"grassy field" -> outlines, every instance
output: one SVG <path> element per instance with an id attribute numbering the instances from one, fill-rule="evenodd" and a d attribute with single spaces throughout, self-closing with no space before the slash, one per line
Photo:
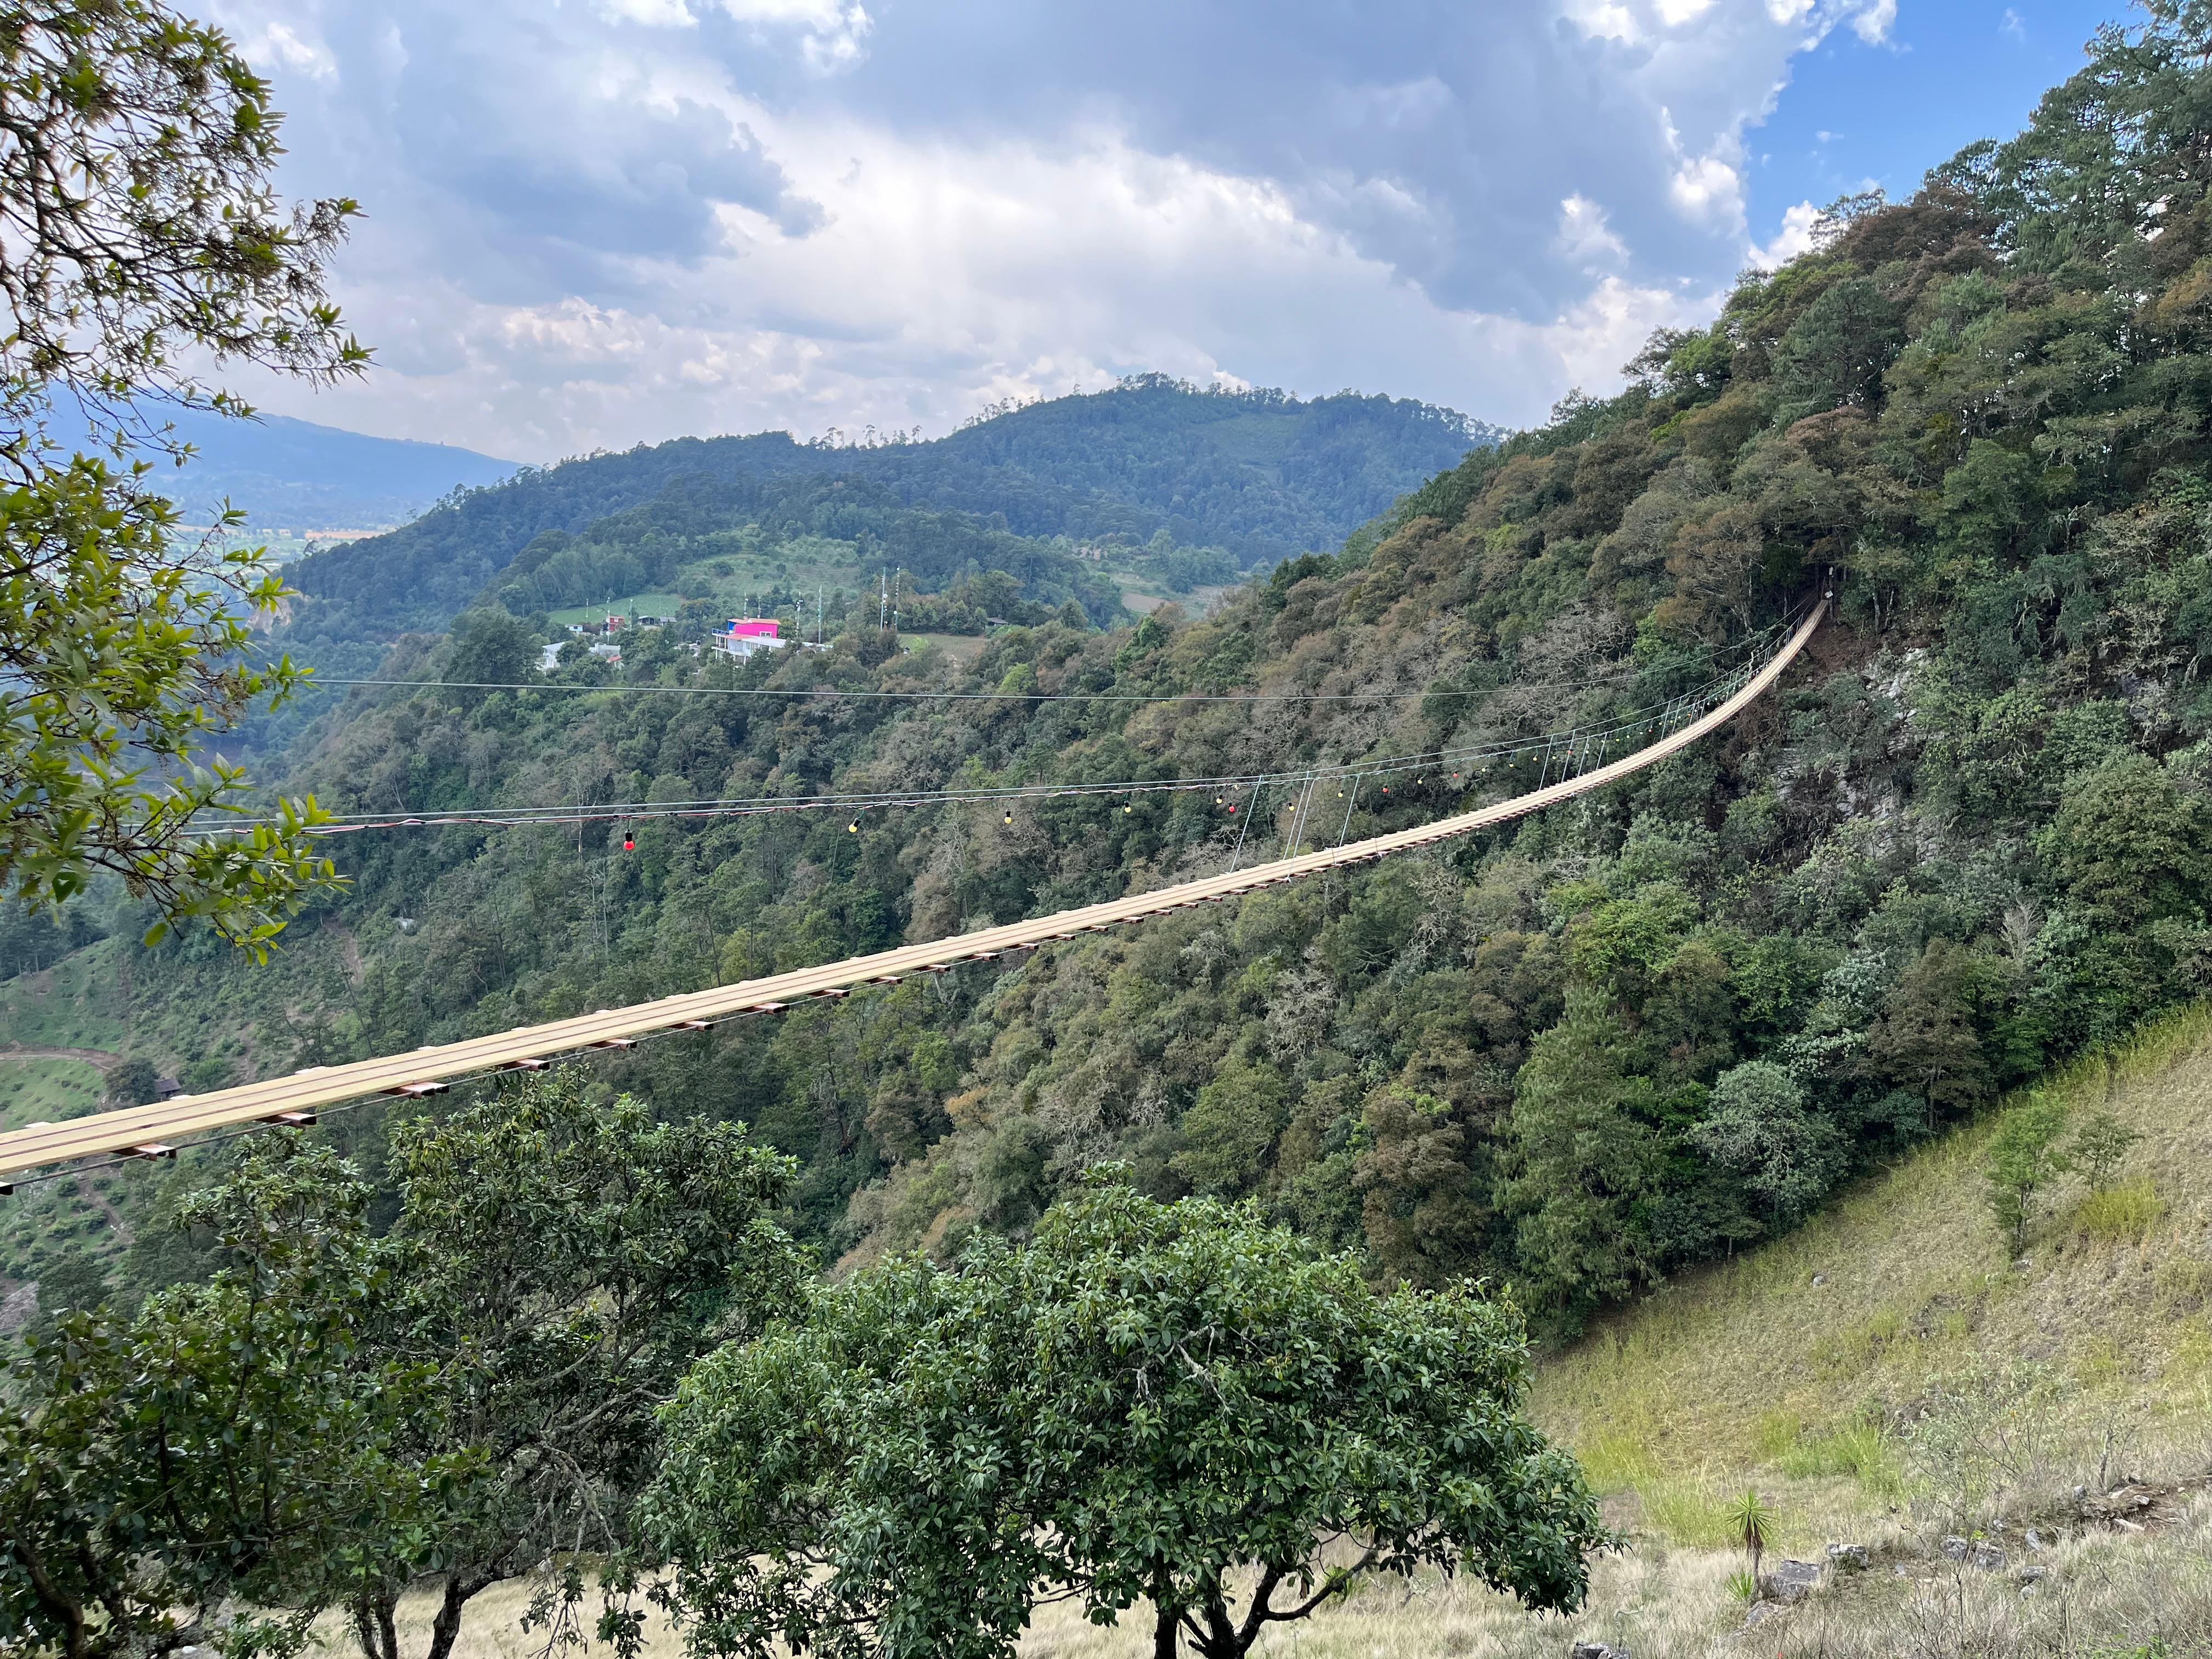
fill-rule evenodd
<path id="1" fill-rule="evenodd" d="M 1164 604 L 1176 603 L 1188 617 L 1201 617 L 1210 614 L 1235 588 L 1224 585 L 1203 586 L 1186 592 L 1157 596 L 1135 585 L 1146 579 L 1109 572 L 1109 575 L 1121 584 L 1120 598 L 1124 608 L 1138 617 L 1146 614 Z"/>
<path id="2" fill-rule="evenodd" d="M 50 969 L 0 981 L 0 1044 L 17 1043 L 28 1047 L 73 1047 L 112 1050 L 120 1045 L 125 1034 L 124 1022 L 117 1015 L 117 996 L 112 966 L 113 951 L 96 945 L 72 954 Z"/>
<path id="3" fill-rule="evenodd" d="M 1775 1245 L 1682 1277 L 1633 1310 L 1609 1319 L 1540 1372 L 1539 1414 L 1581 1450 L 1595 1472 L 1630 1483 L 1695 1476 L 1701 1470 L 1796 1472 L 1896 1454 L 1887 1438 L 1947 1385 L 2002 1389 L 1985 1371 L 2002 1370 L 2026 1395 L 2047 1398 L 2054 1431 L 2117 1436 L 2116 1443 L 2202 1450 L 2212 1396 L 2212 1009 L 2195 1007 L 2146 1029 L 2124 1053 L 2077 1066 L 2055 1081 L 2079 1114 L 2106 1106 L 2139 1133 L 2116 1191 L 2093 1200 L 2075 1178 L 2043 1200 L 2017 1256 L 1988 1214 L 1982 1172 L 1991 1123 L 1985 1119 L 1926 1149 Z"/>
<path id="4" fill-rule="evenodd" d="M 105 1087 L 102 1072 L 89 1061 L 71 1058 L 0 1055 L 0 1132 L 21 1128 L 34 1121 L 60 1121 L 95 1110 L 101 1102 Z"/>
<path id="5" fill-rule="evenodd" d="M 1996 1659 L 2180 1659 L 2212 1651 L 2212 1501 L 2198 1500 L 2154 1535 L 2100 1533 L 2054 1542 L 2036 1559 L 2049 1574 L 2026 1596 L 2017 1577 L 1946 1561 L 1916 1565 L 1901 1578 L 1890 1560 L 1838 1583 L 1753 1632 L 1743 1632 L 1744 1607 L 1729 1581 L 1741 1557 L 1723 1551 L 1678 1548 L 1649 1537 L 1595 1565 L 1591 1607 L 1572 1620 L 1531 1616 L 1512 1601 L 1466 1583 L 1379 1581 L 1303 1623 L 1270 1626 L 1252 1651 L 1263 1659 L 1437 1659 L 1449 1655 L 1487 1659 L 1562 1659 L 1577 1642 L 1602 1643 L 1636 1659 L 1706 1659 L 1706 1656 L 1774 1655 L 1779 1659 L 1888 1659 L 1892 1656 L 1984 1656 Z M 1118 1626 L 1092 1626 L 1071 1606 L 1043 1607 L 1021 1644 L 1022 1659 L 1146 1659 L 1152 1652 L 1149 1608 L 1141 1603 Z M 530 1587 L 519 1582 L 483 1593 L 468 1606 L 455 1659 L 529 1659 L 544 1645 L 519 1629 Z M 399 1623 L 404 1652 L 422 1652 L 436 1601 L 427 1588 L 404 1599 Z M 649 1626 L 648 1659 L 679 1659 L 682 1640 L 659 1620 Z M 335 1648 L 343 1640 L 334 1625 L 325 1635 Z"/>
<path id="6" fill-rule="evenodd" d="M 926 647 L 934 647 L 944 652 L 945 655 L 963 665 L 971 664 L 980 656 L 988 642 L 983 635 L 957 635 L 937 633 L 904 633 L 899 637 L 912 649 L 919 650 Z"/>
<path id="7" fill-rule="evenodd" d="M 675 616 L 683 601 L 678 595 L 664 592 L 649 592 L 623 596 L 598 604 L 571 607 L 550 613 L 550 620 L 557 626 L 597 624 L 611 615 L 628 616 L 634 613 L 653 616 Z"/>
<path id="8" fill-rule="evenodd" d="M 1777 1513 L 1779 1547 L 1814 1558 L 1827 1540 L 1868 1543 L 1878 1567 L 1766 1625 L 1776 1653 L 2058 1655 L 2114 1659 L 2212 1652 L 2212 1010 L 2199 1006 L 2150 1025 L 2124 1051 L 2077 1066 L 2050 1083 L 2080 1115 L 2108 1109 L 2140 1134 L 2113 1189 L 2094 1196 L 2075 1177 L 2042 1199 L 2018 1255 L 1990 1218 L 1984 1194 L 1990 1119 L 1966 1127 L 1875 1178 L 1787 1240 L 1681 1278 L 1540 1368 L 1536 1407 L 1547 1427 L 1574 1445 L 1642 1554 L 1729 1559 L 1723 1501 L 1754 1487 Z M 2006 1559 L 2000 1571 L 1945 1559 L 1945 1537 L 1985 1540 Z M 1660 1619 L 1640 1628 L 1638 1654 L 1701 1651 Z M 2023 1565 L 2048 1571 L 2031 1590 L 2020 1581 Z"/>

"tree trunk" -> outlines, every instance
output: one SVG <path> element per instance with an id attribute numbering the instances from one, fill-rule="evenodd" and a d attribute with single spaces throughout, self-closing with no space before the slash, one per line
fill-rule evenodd
<path id="1" fill-rule="evenodd" d="M 396 1593 L 380 1589 L 363 1593 L 352 1605 L 354 1633 L 364 1659 L 398 1659 L 396 1631 Z"/>
<path id="2" fill-rule="evenodd" d="M 1176 1659 L 1178 1639 L 1178 1623 L 1176 1616 L 1163 1605 L 1158 1611 L 1156 1621 L 1154 1659 Z"/>
<path id="3" fill-rule="evenodd" d="M 465 1601 L 492 1581 L 488 1577 L 456 1570 L 447 1577 L 440 1607 L 433 1621 L 431 1642 L 425 1659 L 449 1659 L 459 1632 Z"/>
<path id="4" fill-rule="evenodd" d="M 86 1659 L 93 1650 L 88 1639 L 88 1623 L 82 1606 L 64 1592 L 54 1582 L 40 1558 L 27 1541 L 11 1540 L 6 1545 L 23 1565 L 36 1598 L 64 1626 L 66 1659 Z M 84 1579 L 93 1582 L 94 1575 L 88 1570 Z"/>
<path id="5" fill-rule="evenodd" d="M 1201 1654 L 1207 1659 L 1241 1659 L 1246 1645 L 1239 1641 L 1237 1632 L 1218 1584 L 1210 1595 L 1206 1611 L 1206 1638 L 1198 1644 Z"/>

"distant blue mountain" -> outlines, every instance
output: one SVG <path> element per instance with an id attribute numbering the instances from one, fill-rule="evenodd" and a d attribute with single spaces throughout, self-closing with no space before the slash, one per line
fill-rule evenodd
<path id="1" fill-rule="evenodd" d="M 204 522 L 224 498 L 249 514 L 249 526 L 256 530 L 378 528 L 404 524 L 456 488 L 491 484 L 514 474 L 520 464 L 441 444 L 374 437 L 272 414 L 245 421 L 192 413 L 174 418 L 179 434 L 198 452 L 181 471 L 158 466 L 152 482 L 184 509 L 188 522 Z"/>

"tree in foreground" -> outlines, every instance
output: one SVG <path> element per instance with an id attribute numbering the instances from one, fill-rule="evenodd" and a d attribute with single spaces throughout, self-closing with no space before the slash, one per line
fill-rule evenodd
<path id="1" fill-rule="evenodd" d="M 370 1189 L 328 1152 L 258 1137 L 222 1182 L 184 1204 L 180 1218 L 204 1249 L 208 1279 L 159 1292 L 127 1319 L 106 1309 L 65 1314 L 33 1336 L 0 1383 L 0 1648 L 80 1659 L 135 1659 L 210 1644 L 233 1659 L 291 1659 L 325 1613 L 344 1613 L 366 1659 L 401 1659 L 397 1599 L 408 1584 L 429 1578 L 439 1590 L 426 1651 L 449 1654 L 467 1601 L 488 1586 L 547 1565 L 532 1613 L 552 1624 L 550 1647 L 576 1636 L 577 1552 L 617 1554 L 659 1451 L 654 1411 L 715 1340 L 757 1335 L 771 1313 L 795 1309 L 805 1260 L 772 1222 L 793 1167 L 727 1124 L 651 1122 L 633 1100 L 590 1104 L 574 1077 L 544 1078 L 394 1136 L 403 1208 L 383 1238 L 367 1225 Z"/>
<path id="2" fill-rule="evenodd" d="M 796 1171 L 792 1160 L 750 1141 L 742 1127 L 700 1120 L 657 1123 L 630 1097 L 595 1105 L 570 1073 L 525 1080 L 439 1121 L 423 1119 L 397 1132 L 392 1156 L 403 1204 L 391 1238 L 392 1297 L 370 1328 L 371 1346 L 423 1376 L 422 1392 L 439 1407 L 421 1419 L 434 1433 L 410 1449 L 423 1464 L 465 1456 L 483 1470 L 435 1536 L 435 1565 L 442 1574 L 426 1653 L 444 1659 L 453 1650 L 465 1603 L 488 1587 L 557 1561 L 560 1571 L 540 1578 L 531 1616 L 551 1623 L 555 1642 L 577 1634 L 571 1615 L 584 1590 L 575 1556 L 623 1552 L 632 1505 L 657 1465 L 656 1412 L 691 1364 L 721 1340 L 757 1335 L 771 1315 L 795 1309 L 806 1259 L 773 1221 Z M 361 1540 L 359 1576 L 345 1598 L 363 1659 L 401 1659 L 396 1602 L 422 1563 L 404 1539 L 371 1534 Z"/>
<path id="3" fill-rule="evenodd" d="M 673 1566 L 661 1592 L 702 1654 L 768 1656 L 777 1646 L 828 1656 L 1006 1656 L 1038 1603 L 1073 1599 L 1102 1625 L 1148 1601 L 1158 1659 L 1172 1659 L 1184 1637 L 1205 1659 L 1240 1659 L 1271 1624 L 1304 1618 L 1372 1574 L 1469 1573 L 1542 1609 L 1573 1609 L 1586 1594 L 1588 1553 L 1609 1543 L 1579 1468 L 1525 1417 L 1526 1356 L 1518 1316 L 1464 1283 L 1439 1292 L 1375 1291 L 1350 1257 L 1325 1255 L 1244 1209 L 1199 1200 L 1164 1206 L 1097 1178 L 1046 1215 L 1028 1245 L 980 1239 L 951 1271 L 901 1257 L 813 1288 L 804 1317 L 702 1360 L 665 1413 L 667 1455 L 641 1509 L 642 1543 Z"/>
<path id="4" fill-rule="evenodd" d="M 222 837 L 203 835 L 207 817 L 244 805 L 247 780 L 208 746 L 258 702 L 289 696 L 303 677 L 287 658 L 257 665 L 249 653 L 254 629 L 275 616 L 287 592 L 258 549 L 232 549 L 184 527 L 135 452 L 185 458 L 161 411 L 180 405 L 243 416 L 252 411 L 196 377 L 197 365 L 246 362 L 318 383 L 359 372 L 368 359 L 325 295 L 325 269 L 356 204 L 331 199 L 287 213 L 272 185 L 281 149 L 267 89 L 222 33 L 151 0 L 27 0 L 0 10 L 0 653 L 9 674 L 0 736 L 0 890 L 40 908 L 63 904 L 105 872 L 155 905 L 156 937 L 180 917 L 203 917 L 233 941 L 261 951 L 307 896 L 335 878 L 307 836 L 313 801 L 278 803 L 265 826 Z"/>
<path id="5" fill-rule="evenodd" d="M 432 1437 L 422 1419 L 439 1403 L 422 1391 L 422 1375 L 361 1351 L 366 1311 L 386 1283 L 365 1219 L 369 1190 L 329 1156 L 279 1143 L 245 1157 L 225 1182 L 183 1207 L 184 1224 L 213 1238 L 211 1278 L 160 1292 L 127 1319 L 104 1310 L 69 1312 L 33 1334 L 0 1382 L 0 1649 L 77 1659 L 135 1659 L 212 1643 L 231 1655 L 297 1652 L 317 1612 L 339 1598 L 357 1540 L 372 1534 L 417 1565 L 477 1461 L 466 1450 L 416 1462 L 406 1449 Z"/>

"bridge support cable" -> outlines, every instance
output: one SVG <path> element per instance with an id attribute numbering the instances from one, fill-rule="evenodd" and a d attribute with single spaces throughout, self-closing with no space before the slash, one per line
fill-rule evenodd
<path id="1" fill-rule="evenodd" d="M 1815 605 L 1778 650 L 1703 715 L 1675 729 L 1624 757 L 1492 804 L 1415 827 L 1185 882 L 1172 887 L 861 957 L 383 1057 L 327 1067 L 0 1134 L 0 1187 L 20 1174 L 81 1158 L 167 1155 L 175 1138 L 252 1125 L 308 1121 L 315 1111 L 378 1096 L 415 1097 L 439 1091 L 458 1079 L 542 1068 L 552 1058 L 633 1045 L 639 1039 L 675 1031 L 706 1030 L 724 1020 L 776 1012 L 805 1000 L 842 998 L 858 986 L 894 984 L 907 975 L 979 962 L 1301 878 L 1409 852 L 1506 822 L 1606 786 L 1668 758 L 1725 724 L 1765 691 L 1798 656 L 1826 614 L 1826 604 Z M 1349 769 L 1347 797 L 1358 788 L 1358 769 Z M 1650 730 L 1647 718 L 1622 729 Z M 1366 770 L 1401 769 L 1395 762 Z"/>

